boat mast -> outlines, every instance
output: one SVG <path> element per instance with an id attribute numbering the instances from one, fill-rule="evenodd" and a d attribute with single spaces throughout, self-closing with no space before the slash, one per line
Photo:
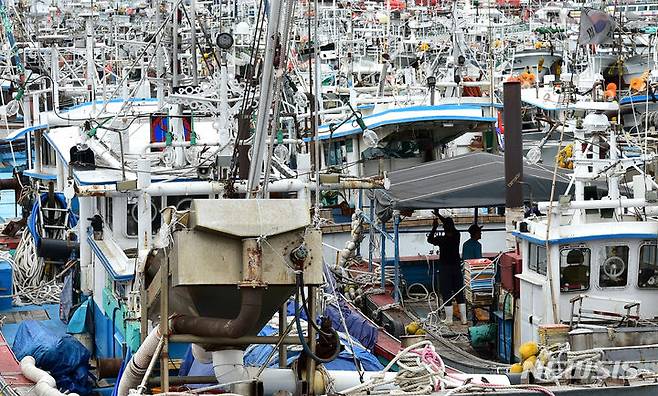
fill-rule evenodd
<path id="1" fill-rule="evenodd" d="M 247 196 L 254 199 L 258 194 L 258 188 L 262 171 L 266 140 L 268 133 L 270 111 L 273 95 L 274 73 L 274 61 L 277 44 L 278 31 L 281 12 L 282 0 L 273 0 L 270 4 L 270 10 L 268 20 L 266 44 L 263 66 L 263 71 L 261 80 L 256 128 L 253 138 L 252 153 L 252 160 L 250 164 L 249 175 L 247 182 Z"/>

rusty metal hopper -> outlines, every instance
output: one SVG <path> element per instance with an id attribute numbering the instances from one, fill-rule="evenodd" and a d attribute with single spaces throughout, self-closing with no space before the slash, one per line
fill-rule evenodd
<path id="1" fill-rule="evenodd" d="M 255 335 L 277 310 L 296 290 L 295 268 L 303 268 L 305 284 L 318 285 L 322 283 L 322 241 L 321 232 L 311 227 L 309 208 L 305 201 L 294 199 L 240 200 L 223 199 L 219 200 L 203 199 L 192 202 L 188 228 L 173 233 L 173 245 L 166 255 L 158 253 L 157 260 L 169 259 L 170 277 L 170 311 L 179 314 L 228 319 L 236 318 L 241 309 L 241 288 L 259 287 L 263 289 L 262 307 L 257 322 L 248 335 Z M 245 243 L 258 244 L 262 270 L 257 284 L 252 281 L 246 282 L 243 268 L 247 268 L 248 255 Z M 303 261 L 291 259 L 291 252 L 303 245 L 307 253 Z"/>

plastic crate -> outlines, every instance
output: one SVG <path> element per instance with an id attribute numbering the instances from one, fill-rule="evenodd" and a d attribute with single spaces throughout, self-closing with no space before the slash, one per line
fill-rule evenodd
<path id="1" fill-rule="evenodd" d="M 13 291 L 12 276 L 12 268 L 9 262 L 5 261 L 0 261 L 0 311 L 7 310 L 12 307 L 12 295 Z"/>
<path id="2" fill-rule="evenodd" d="M 497 311 L 493 314 L 496 316 L 498 328 L 498 344 L 497 348 L 498 358 L 503 362 L 510 363 L 514 360 L 513 351 L 513 322 L 512 318 L 504 315 L 502 311 Z"/>

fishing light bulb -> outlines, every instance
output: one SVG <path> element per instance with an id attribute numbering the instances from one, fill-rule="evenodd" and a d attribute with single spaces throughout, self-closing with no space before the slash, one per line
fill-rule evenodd
<path id="1" fill-rule="evenodd" d="M 288 158 L 289 152 L 288 148 L 284 145 L 277 145 L 274 149 L 274 154 L 276 158 L 283 162 L 287 160 Z"/>
<path id="2" fill-rule="evenodd" d="M 18 113 L 19 107 L 18 103 L 15 99 L 11 99 L 5 107 L 6 115 L 9 116 L 14 116 Z"/>
<path id="3" fill-rule="evenodd" d="M 192 146 L 185 150 L 185 156 L 187 161 L 190 165 L 195 166 L 199 165 L 200 161 L 200 153 L 198 147 Z"/>
<path id="4" fill-rule="evenodd" d="M 370 147 L 375 147 L 377 146 L 379 142 L 379 138 L 376 133 L 369 129 L 364 129 L 363 134 L 364 142 Z"/>
<path id="5" fill-rule="evenodd" d="M 529 163 L 533 165 L 539 163 L 539 162 L 541 158 L 541 150 L 537 147 L 533 147 L 528 151 L 526 155 L 526 159 Z"/>
<path id="6" fill-rule="evenodd" d="M 173 148 L 171 147 L 166 147 L 162 153 L 162 160 L 165 165 L 165 166 L 169 167 L 173 166 L 175 159 L 175 153 Z"/>

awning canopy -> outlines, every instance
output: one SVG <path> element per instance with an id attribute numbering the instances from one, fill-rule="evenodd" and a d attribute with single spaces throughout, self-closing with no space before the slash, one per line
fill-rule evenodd
<path id="1" fill-rule="evenodd" d="M 46 124 L 37 125 L 13 130 L 1 141 L 12 142 L 24 137 L 28 133 L 38 130 L 44 130 L 48 129 L 48 125 Z"/>
<path id="2" fill-rule="evenodd" d="M 501 206 L 505 204 L 504 156 L 479 152 L 431 162 L 388 173 L 391 184 L 389 190 L 377 190 L 375 194 L 379 205 L 400 209 L 468 208 Z M 523 177 L 524 189 L 524 198 L 535 202 L 550 200 L 553 172 L 552 168 L 524 163 Z M 566 192 L 571 177 L 560 170 L 556 177 L 555 199 Z"/>

